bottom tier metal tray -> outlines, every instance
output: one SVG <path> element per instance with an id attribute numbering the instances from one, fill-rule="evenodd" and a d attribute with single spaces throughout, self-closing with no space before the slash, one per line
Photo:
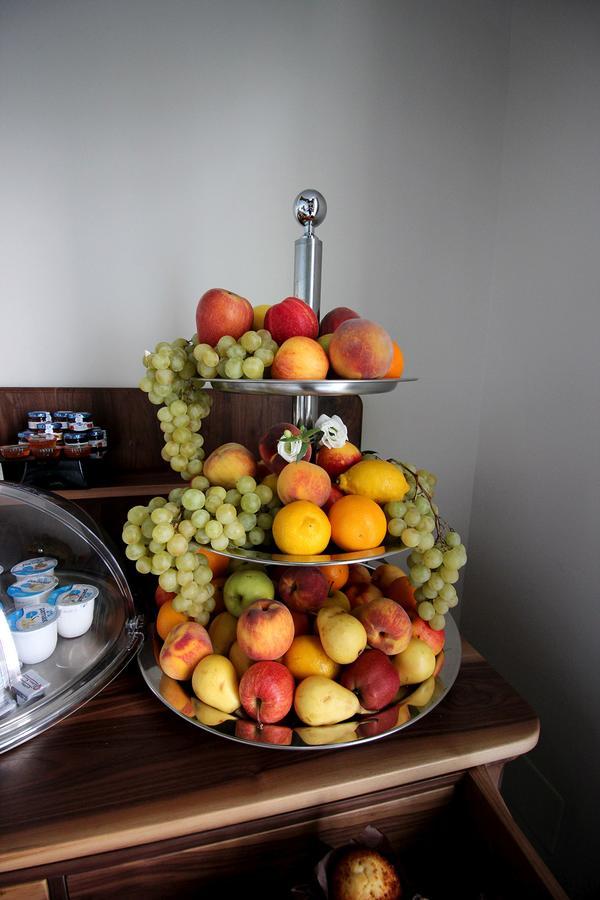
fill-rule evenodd
<path id="1" fill-rule="evenodd" d="M 191 725 L 229 740 L 280 750 L 307 750 L 317 747 L 321 749 L 345 747 L 378 739 L 402 730 L 431 712 L 447 694 L 457 677 L 461 659 L 461 642 L 458 629 L 451 615 L 446 616 L 446 641 L 444 649 L 444 663 L 438 675 L 420 684 L 407 687 L 399 700 L 379 712 L 363 715 L 335 725 L 307 726 L 300 722 L 292 712 L 283 722 L 261 727 L 248 717 L 241 715 L 214 727 L 199 722 L 194 713 L 194 696 L 189 682 L 178 682 L 163 674 L 157 662 L 160 643 L 152 632 L 138 657 L 139 668 L 148 687 L 172 713 L 188 721 Z"/>

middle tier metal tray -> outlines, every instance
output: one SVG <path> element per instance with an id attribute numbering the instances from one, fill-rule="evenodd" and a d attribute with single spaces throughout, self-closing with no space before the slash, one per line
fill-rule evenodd
<path id="1" fill-rule="evenodd" d="M 324 396 L 363 395 L 391 392 L 398 384 L 417 381 L 417 378 L 345 380 L 336 379 L 312 380 L 254 379 L 236 379 L 217 378 L 205 380 L 211 385 L 213 389 L 224 392 L 262 394 L 293 396 L 303 395 Z"/>
<path id="2" fill-rule="evenodd" d="M 285 554 L 275 549 L 270 550 L 233 548 L 224 551 L 213 551 L 220 555 L 234 559 L 257 562 L 264 564 L 287 566 L 294 565 L 317 565 L 321 566 L 345 564 L 356 564 L 385 558 L 406 552 L 408 548 L 404 544 L 399 544 L 382 545 L 375 548 L 365 550 L 348 552 L 342 551 L 337 548 L 327 549 L 322 554 L 304 555 Z"/>

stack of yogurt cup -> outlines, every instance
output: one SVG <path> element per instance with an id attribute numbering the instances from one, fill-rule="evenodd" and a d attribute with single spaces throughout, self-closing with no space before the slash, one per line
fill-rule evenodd
<path id="1" fill-rule="evenodd" d="M 6 589 L 16 609 L 6 617 L 22 664 L 33 665 L 50 657 L 56 648 L 58 637 L 69 638 L 79 637 L 87 632 L 92 624 L 95 600 L 99 592 L 95 586 L 87 584 L 71 584 L 59 586 L 59 581 L 54 572 L 58 561 L 50 557 L 38 557 L 20 562 L 10 569 L 16 581 Z"/>

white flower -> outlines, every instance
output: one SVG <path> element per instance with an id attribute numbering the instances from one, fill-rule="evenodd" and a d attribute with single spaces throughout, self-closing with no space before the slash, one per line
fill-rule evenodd
<path id="1" fill-rule="evenodd" d="M 323 432 L 322 436 L 319 443 L 328 448 L 339 448 L 344 446 L 348 438 L 347 428 L 339 416 L 335 415 L 329 417 L 325 415 L 321 415 L 315 423 L 315 427 Z"/>
<path id="2" fill-rule="evenodd" d="M 277 445 L 277 453 L 281 456 L 288 462 L 292 462 L 296 461 L 298 456 L 302 451 L 303 441 L 299 438 L 282 438 Z"/>

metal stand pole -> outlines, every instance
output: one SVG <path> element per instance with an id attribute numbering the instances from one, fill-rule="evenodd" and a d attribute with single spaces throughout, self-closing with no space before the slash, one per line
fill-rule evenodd
<path id="1" fill-rule="evenodd" d="M 304 226 L 304 233 L 295 243 L 294 276 L 294 296 L 305 301 L 319 318 L 320 306 L 322 251 L 322 243 L 313 230 L 324 220 L 327 210 L 327 204 L 322 194 L 312 188 L 299 193 L 294 202 L 294 215 L 298 222 Z M 312 427 L 319 416 L 317 396 L 297 396 L 294 402 L 293 419 L 297 426 Z"/>

